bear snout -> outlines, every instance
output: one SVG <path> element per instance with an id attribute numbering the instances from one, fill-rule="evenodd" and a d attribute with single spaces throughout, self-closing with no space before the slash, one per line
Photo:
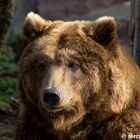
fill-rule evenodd
<path id="1" fill-rule="evenodd" d="M 58 91 L 54 88 L 46 88 L 43 92 L 43 99 L 45 103 L 49 105 L 49 107 L 56 107 L 54 106 L 58 105 L 59 101 L 60 101 L 60 97 Z"/>

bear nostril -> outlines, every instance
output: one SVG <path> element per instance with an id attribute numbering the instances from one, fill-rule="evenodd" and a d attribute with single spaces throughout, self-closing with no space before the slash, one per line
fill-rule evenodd
<path id="1" fill-rule="evenodd" d="M 45 89 L 44 92 L 43 100 L 48 104 L 52 106 L 57 105 L 60 99 L 60 98 L 57 91 L 52 89 Z"/>

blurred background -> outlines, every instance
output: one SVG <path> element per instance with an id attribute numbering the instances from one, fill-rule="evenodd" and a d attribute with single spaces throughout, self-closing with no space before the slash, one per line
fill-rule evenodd
<path id="1" fill-rule="evenodd" d="M 10 20 L 11 23 L 6 36 L 5 42 L 0 51 L 0 140 L 13 140 L 13 133 L 15 122 L 19 109 L 19 98 L 18 79 L 18 64 L 21 54 L 25 47 L 27 43 L 26 39 L 22 33 L 22 28 L 25 17 L 29 11 L 33 11 L 39 14 L 43 17 L 49 20 L 89 20 L 93 21 L 99 17 L 106 15 L 115 17 L 117 22 L 118 28 L 117 33 L 118 31 L 118 37 L 120 42 L 125 46 L 129 46 L 128 37 L 128 31 L 130 16 L 130 2 L 127 0 L 13 0 L 13 5 L 8 5 L 7 0 L 5 0 L 3 7 L 4 11 L 6 6 L 9 8 L 10 16 L 12 15 L 12 20 Z M 0 15 L 0 23 L 7 17 Z M 130 54 L 132 53 L 132 49 L 130 47 L 126 47 Z M 0 27 L 1 31 L 3 27 Z M 0 1 L 0 7 L 1 5 L 1 0 Z"/>

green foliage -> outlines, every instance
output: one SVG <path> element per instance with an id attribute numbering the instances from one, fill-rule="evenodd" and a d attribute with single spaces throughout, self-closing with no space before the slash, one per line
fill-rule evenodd
<path id="1" fill-rule="evenodd" d="M 10 47 L 5 46 L 4 45 L 0 51 L 0 75 L 3 75 L 1 74 L 6 73 L 15 72 L 17 68 L 16 69 L 16 64 L 14 64 L 14 59 L 15 55 Z"/>
<path id="2" fill-rule="evenodd" d="M 16 34 L 9 35 L 7 38 L 7 42 L 6 42 L 9 47 L 10 44 L 10 46 L 17 43 L 21 40 L 23 39 L 23 35 L 20 33 L 14 33 Z"/>
<path id="3" fill-rule="evenodd" d="M 10 105 L 11 97 L 14 96 L 18 96 L 19 92 L 18 88 L 17 87 L 16 72 L 17 74 L 17 66 L 14 62 L 15 55 L 14 52 L 13 52 L 11 47 L 3 46 L 0 51 L 0 109 L 5 110 L 10 110 Z"/>

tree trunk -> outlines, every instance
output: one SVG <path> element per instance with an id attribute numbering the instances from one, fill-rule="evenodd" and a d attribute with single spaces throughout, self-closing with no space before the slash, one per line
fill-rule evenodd
<path id="1" fill-rule="evenodd" d="M 129 33 L 130 39 L 130 44 L 133 50 L 132 49 L 134 59 L 139 66 L 140 66 L 140 0 L 131 0 L 131 13 Z"/>
<path id="2" fill-rule="evenodd" d="M 13 6 L 12 0 L 0 0 L 0 48 L 1 46 L 2 45 L 6 34 L 11 21 L 12 16 L 12 12 Z"/>

